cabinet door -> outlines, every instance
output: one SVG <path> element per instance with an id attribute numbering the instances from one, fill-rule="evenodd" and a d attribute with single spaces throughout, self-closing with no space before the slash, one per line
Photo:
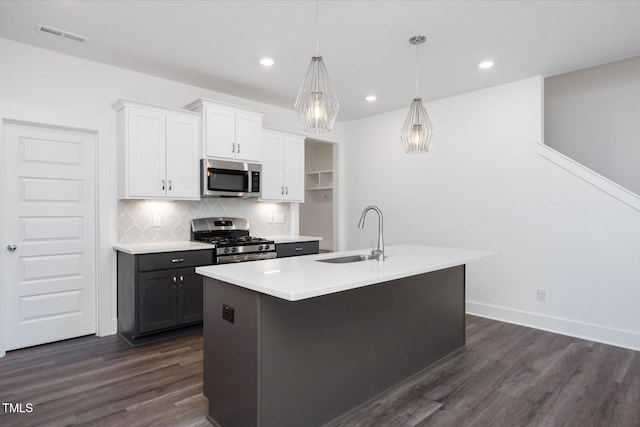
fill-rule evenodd
<path id="1" fill-rule="evenodd" d="M 138 325 L 140 333 L 144 333 L 172 327 L 177 325 L 177 288 L 178 284 L 177 269 L 154 271 L 139 274 L 138 293 Z"/>
<path id="2" fill-rule="evenodd" d="M 304 169 L 305 165 L 304 150 L 304 138 L 289 136 L 285 135 L 283 149 L 283 184 L 285 187 L 285 194 L 284 199 L 289 201 L 304 202 Z"/>
<path id="3" fill-rule="evenodd" d="M 166 193 L 168 198 L 183 199 L 199 199 L 199 170 L 198 166 L 199 148 L 199 136 L 200 122 L 196 117 L 168 114 L 166 118 L 166 164 L 167 169 L 166 176 L 167 182 Z"/>
<path id="4" fill-rule="evenodd" d="M 283 196 L 283 149 L 284 137 L 280 134 L 269 132 L 263 132 L 263 139 L 262 180 L 261 200 L 282 200 Z"/>
<path id="5" fill-rule="evenodd" d="M 242 160 L 253 162 L 262 162 L 262 117 L 261 115 L 238 112 L 236 114 L 236 158 Z"/>
<path id="6" fill-rule="evenodd" d="M 235 159 L 235 112 L 230 110 L 213 106 L 207 106 L 205 112 L 205 125 L 206 131 L 204 149 L 204 157 L 220 157 L 230 159 Z"/>
<path id="7" fill-rule="evenodd" d="M 178 270 L 178 324 L 185 324 L 199 322 L 203 320 L 203 277 L 195 273 L 195 268 L 184 268 Z"/>
<path id="8" fill-rule="evenodd" d="M 126 141 L 126 151 L 128 158 L 125 162 L 127 182 L 125 191 L 127 197 L 164 197 L 166 185 L 165 178 L 165 113 L 135 108 L 129 108 L 127 112 Z"/>

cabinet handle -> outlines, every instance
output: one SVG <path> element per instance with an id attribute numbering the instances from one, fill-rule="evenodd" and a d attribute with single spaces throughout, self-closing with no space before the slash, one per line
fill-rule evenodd
<path id="1" fill-rule="evenodd" d="M 184 259 L 172 259 L 171 262 L 174 263 L 180 263 L 184 261 Z"/>
<path id="2" fill-rule="evenodd" d="M 240 153 L 241 149 L 240 151 L 240 145 L 238 142 L 237 147 L 237 153 Z"/>
<path id="3" fill-rule="evenodd" d="M 284 188 L 285 187 L 281 186 L 281 195 L 284 195 Z"/>
<path id="4" fill-rule="evenodd" d="M 175 289 L 176 287 L 177 277 L 174 276 L 173 278 L 173 282 L 172 287 L 173 288 Z"/>
<path id="5" fill-rule="evenodd" d="M 179 280 L 180 284 L 180 288 L 183 288 L 184 286 L 184 276 L 180 276 L 180 282 Z"/>
<path id="6" fill-rule="evenodd" d="M 170 179 L 168 182 L 169 185 L 168 190 L 172 190 L 172 182 Z"/>
<path id="7" fill-rule="evenodd" d="M 285 195 L 288 195 L 288 186 L 285 186 Z"/>
<path id="8" fill-rule="evenodd" d="M 166 180 L 162 179 L 162 190 L 165 190 L 165 181 Z"/>
<path id="9" fill-rule="evenodd" d="M 235 153 L 235 145 L 237 144 L 233 143 L 232 144 L 232 152 Z"/>

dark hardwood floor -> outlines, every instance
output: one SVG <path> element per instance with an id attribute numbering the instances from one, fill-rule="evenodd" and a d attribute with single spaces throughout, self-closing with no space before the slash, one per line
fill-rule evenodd
<path id="1" fill-rule="evenodd" d="M 353 412 L 333 427 L 382 426 L 640 426 L 640 353 L 620 348 L 467 315 L 467 346 L 408 381 Z M 5 403 L 32 403 L 32 413 L 7 413 L 0 406 L 0 426 L 51 426 L 74 425 L 107 426 L 206 426 L 207 401 L 202 394 L 202 335 L 193 335 L 133 349 L 115 336 L 106 338 L 88 337 L 10 352 L 0 362 L 0 402 Z"/>
<path id="2" fill-rule="evenodd" d="M 211 426 L 206 419 L 208 401 L 202 394 L 202 334 L 197 334 L 132 349 L 117 336 L 102 338 L 86 337 L 10 352 L 0 362 L 0 398 L 2 402 L 33 403 L 32 413 L 6 414 L 0 407 L 0 426 L 52 426 L 75 425 L 102 426 L 141 426 L 145 425 L 186 426 Z"/>

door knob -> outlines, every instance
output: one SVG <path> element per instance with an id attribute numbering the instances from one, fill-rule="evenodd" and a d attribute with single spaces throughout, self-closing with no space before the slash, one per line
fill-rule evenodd
<path id="1" fill-rule="evenodd" d="M 8 251 L 15 251 L 17 249 L 17 245 L 13 244 L 8 244 L 10 245 L 6 245 L 8 246 L 6 247 Z"/>

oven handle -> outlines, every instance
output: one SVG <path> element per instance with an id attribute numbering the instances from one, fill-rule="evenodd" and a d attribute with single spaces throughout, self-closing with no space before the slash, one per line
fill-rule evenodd
<path id="1" fill-rule="evenodd" d="M 276 252 L 267 252 L 263 253 L 254 253 L 246 254 L 226 255 L 216 257 L 217 264 L 222 264 L 239 262 L 259 260 L 272 259 L 276 258 L 277 256 Z"/>

